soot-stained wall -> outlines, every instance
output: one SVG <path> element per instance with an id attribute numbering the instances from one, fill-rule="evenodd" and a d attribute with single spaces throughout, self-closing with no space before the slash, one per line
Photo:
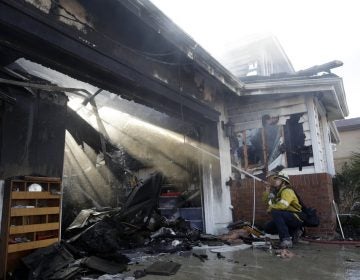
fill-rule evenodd
<path id="1" fill-rule="evenodd" d="M 67 97 L 62 93 L 31 92 L 19 87 L 1 87 L 1 90 L 10 96 L 16 98 L 16 103 L 12 105 L 3 103 L 0 121 L 0 178 L 7 178 L 15 176 L 30 175 L 37 175 L 55 177 L 62 177 L 64 150 L 66 111 Z"/>

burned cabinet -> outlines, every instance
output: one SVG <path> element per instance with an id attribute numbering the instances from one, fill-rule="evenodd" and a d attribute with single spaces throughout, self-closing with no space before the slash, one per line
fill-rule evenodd
<path id="1" fill-rule="evenodd" d="M 3 276 L 12 271 L 19 262 L 21 258 L 31 253 L 34 249 L 46 247 L 60 240 L 61 210 L 61 182 L 59 178 L 39 177 L 26 177 L 22 179 L 7 180 L 5 184 L 4 202 L 1 237 L 1 250 L 2 256 L 1 271 Z"/>

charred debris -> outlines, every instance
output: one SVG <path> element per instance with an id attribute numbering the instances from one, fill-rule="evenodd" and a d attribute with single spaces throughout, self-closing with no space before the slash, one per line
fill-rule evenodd
<path id="1" fill-rule="evenodd" d="M 203 262 L 209 259 L 207 255 L 189 252 L 195 247 L 208 246 L 238 245 L 245 243 L 250 244 L 255 241 L 264 240 L 259 238 L 262 233 L 255 228 L 250 227 L 248 223 L 238 222 L 230 224 L 228 234 L 217 236 L 205 234 L 199 229 L 181 217 L 169 219 L 161 215 L 158 209 L 159 198 L 162 185 L 165 179 L 161 173 L 154 173 L 147 180 L 135 187 L 128 196 L 125 205 L 117 208 L 85 209 L 81 211 L 70 225 L 63 233 L 61 242 L 37 250 L 23 258 L 9 279 L 131 279 L 140 278 L 148 274 L 161 275 L 170 275 L 175 274 L 181 265 L 173 262 L 167 262 L 155 261 L 144 270 L 130 271 L 130 265 L 140 263 L 147 258 L 154 257 L 164 254 L 177 254 L 181 256 L 197 258 Z M 214 252 L 219 260 L 225 257 L 219 252 Z"/>

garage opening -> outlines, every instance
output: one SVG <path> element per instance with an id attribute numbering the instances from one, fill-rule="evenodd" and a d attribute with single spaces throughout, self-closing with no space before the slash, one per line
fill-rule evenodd
<path id="1" fill-rule="evenodd" d="M 72 78 L 61 73 L 24 59 L 19 59 L 15 64 L 16 72 L 35 79 L 69 88 L 80 88 L 92 93 L 97 93 L 95 97 L 81 96 L 77 93 L 71 92 L 66 93 L 68 99 L 67 108 L 63 179 L 62 230 L 66 229 L 82 209 L 111 207 L 116 208 L 124 205 L 131 192 L 154 174 L 160 172 L 164 177 L 161 183 L 156 209 L 158 214 L 169 219 L 184 218 L 193 227 L 203 231 L 204 225 L 202 202 L 202 170 L 201 165 L 202 153 L 191 144 L 199 145 L 201 134 L 201 127 L 157 111 L 149 107 L 123 99 L 118 95 Z M 179 105 L 179 111 L 183 110 Z"/>

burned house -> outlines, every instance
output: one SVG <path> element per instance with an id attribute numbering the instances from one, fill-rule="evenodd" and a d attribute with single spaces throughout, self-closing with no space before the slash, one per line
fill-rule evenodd
<path id="1" fill-rule="evenodd" d="M 190 221 L 193 226 L 208 233 L 222 233 L 233 219 L 250 219 L 254 208 L 258 214 L 263 209 L 261 203 L 253 204 L 253 181 L 245 178 L 240 169 L 261 177 L 278 165 L 283 165 L 290 174 L 295 185 L 306 201 L 319 207 L 325 234 L 334 230 L 335 220 L 328 206 L 332 198 L 331 176 L 334 172 L 330 142 L 336 141 L 336 130 L 331 121 L 343 118 L 348 114 L 342 80 L 332 74 L 318 75 L 321 71 L 329 72 L 332 66 L 295 72 L 282 52 L 274 52 L 282 64 L 266 64 L 269 70 L 261 72 L 260 52 L 242 65 L 242 69 L 258 70 L 260 75 L 237 77 L 219 63 L 148 1 L 25 0 L 21 1 L 1 0 L 0 5 L 0 132 L 0 180 L 27 175 L 61 178 L 63 190 L 61 223 L 68 226 L 80 210 L 86 208 L 121 207 L 130 192 L 154 173 L 161 172 L 165 178 L 160 187 L 157 207 L 161 214 L 181 216 Z M 8 205 L 6 181 L 2 185 L 4 205 Z M 317 196 L 320 190 L 324 201 L 318 204 Z M 9 224 L 2 218 L 2 229 Z M 226 183 L 233 177 L 234 184 Z"/>
<path id="2" fill-rule="evenodd" d="M 231 153 L 233 163 L 252 173 L 262 176 L 279 166 L 283 166 L 289 175 L 295 188 L 308 204 L 316 205 L 323 220 L 317 233 L 332 235 L 335 228 L 335 217 L 330 204 L 333 200 L 332 177 L 335 173 L 332 146 L 339 142 L 339 134 L 333 122 L 338 119 L 342 119 L 348 115 L 348 111 L 342 79 L 331 73 L 331 69 L 342 65 L 340 61 L 335 61 L 301 71 L 295 72 L 288 58 L 276 38 L 270 37 L 258 37 L 253 41 L 229 51 L 230 55 L 240 58 L 232 61 L 225 57 L 224 62 L 238 77 L 245 84 L 240 98 L 231 98 L 226 102 L 227 113 L 232 129 Z M 265 206 L 261 204 L 261 190 L 254 194 L 255 182 L 251 179 L 240 179 L 241 187 L 233 186 L 232 191 L 232 202 L 234 206 L 234 218 L 239 219 L 252 219 L 254 206 L 253 197 L 257 197 L 256 212 L 256 221 L 264 220 Z"/>

